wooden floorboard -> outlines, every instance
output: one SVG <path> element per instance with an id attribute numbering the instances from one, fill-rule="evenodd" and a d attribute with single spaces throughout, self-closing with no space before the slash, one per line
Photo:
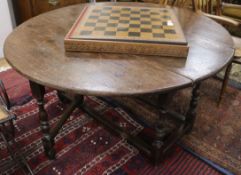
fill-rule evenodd
<path id="1" fill-rule="evenodd" d="M 4 71 L 11 68 L 11 67 L 4 58 L 0 58 L 0 72 Z"/>

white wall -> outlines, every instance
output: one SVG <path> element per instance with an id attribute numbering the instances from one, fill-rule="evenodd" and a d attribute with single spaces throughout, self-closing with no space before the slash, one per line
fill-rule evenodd
<path id="1" fill-rule="evenodd" d="M 12 22 L 12 7 L 10 1 L 11 0 L 0 0 L 0 58 L 4 57 L 3 56 L 3 45 L 5 40 L 8 35 L 12 30 L 14 25 L 14 22 Z"/>

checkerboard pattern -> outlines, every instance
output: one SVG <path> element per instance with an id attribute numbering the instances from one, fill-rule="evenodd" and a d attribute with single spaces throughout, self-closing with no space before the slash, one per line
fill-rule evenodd
<path id="1" fill-rule="evenodd" d="M 172 20 L 175 17 L 171 9 L 165 8 L 155 8 L 115 6 L 94 6 L 90 7 L 81 20 L 77 28 L 77 32 L 78 38 L 87 39 L 108 39 L 113 40 L 152 41 L 157 41 L 181 39 L 182 37 L 176 26 L 176 20 Z"/>

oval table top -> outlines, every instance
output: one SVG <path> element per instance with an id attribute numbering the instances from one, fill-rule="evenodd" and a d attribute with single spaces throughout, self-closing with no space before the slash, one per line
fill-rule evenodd
<path id="1" fill-rule="evenodd" d="M 81 4 L 63 8 L 46 13 L 33 18 L 24 23 L 15 29 L 5 41 L 4 50 L 5 57 L 12 67 L 30 80 L 43 85 L 61 90 L 68 91 L 85 95 L 96 95 L 100 96 L 109 95 L 131 95 L 166 91 L 183 87 L 204 79 L 214 74 L 230 62 L 234 52 L 232 39 L 228 32 L 220 25 L 208 18 L 190 10 L 173 8 L 176 14 L 182 27 L 190 48 L 189 53 L 187 58 L 174 58 L 168 57 L 120 54 L 94 53 L 66 53 L 64 47 L 64 37 L 75 21 L 86 4 Z M 158 5 L 142 3 L 103 3 L 103 5 L 118 5 L 151 6 L 158 6 Z"/>

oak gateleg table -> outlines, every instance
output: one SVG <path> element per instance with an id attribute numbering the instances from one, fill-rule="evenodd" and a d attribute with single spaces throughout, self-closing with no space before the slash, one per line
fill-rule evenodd
<path id="1" fill-rule="evenodd" d="M 55 159 L 54 139 L 65 122 L 76 107 L 80 108 L 99 121 L 119 134 L 137 147 L 143 152 L 152 157 L 152 160 L 156 163 L 168 152 L 177 139 L 191 130 L 195 120 L 197 103 L 199 96 L 199 88 L 201 81 L 212 76 L 223 68 L 231 61 L 234 52 L 232 39 L 228 32 L 220 25 L 208 18 L 190 10 L 174 8 L 176 14 L 182 27 L 190 48 L 189 53 L 187 58 L 178 58 L 154 56 L 119 54 L 95 53 L 67 53 L 64 49 L 64 37 L 86 4 L 80 4 L 63 8 L 39 15 L 29 20 L 16 28 L 8 37 L 5 42 L 4 49 L 5 57 L 11 66 L 22 75 L 29 79 L 32 94 L 36 98 L 39 109 L 39 114 L 40 124 L 43 135 L 42 140 L 46 156 L 50 159 Z M 173 114 L 172 116 L 180 121 L 180 125 L 165 137 L 167 129 L 162 125 L 161 116 L 155 129 L 155 138 L 151 144 L 146 144 L 140 139 L 125 132 L 119 127 L 115 123 L 111 123 L 104 118 L 100 117 L 96 112 L 86 106 L 84 102 L 84 96 L 90 95 L 95 96 L 134 96 L 151 93 L 164 94 L 168 92 L 184 88 L 189 86 L 193 87 L 192 97 L 189 108 L 185 116 Z M 68 107 L 54 128 L 50 128 L 48 121 L 48 115 L 44 108 L 44 99 L 45 87 L 50 87 L 58 90 L 60 99 L 70 99 L 63 94 L 75 94 L 71 99 Z M 103 5 L 115 5 L 152 6 L 159 6 L 154 4 L 132 3 L 103 3 Z M 160 108 L 161 112 L 165 109 Z"/>

